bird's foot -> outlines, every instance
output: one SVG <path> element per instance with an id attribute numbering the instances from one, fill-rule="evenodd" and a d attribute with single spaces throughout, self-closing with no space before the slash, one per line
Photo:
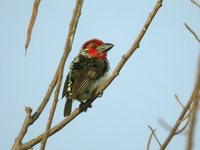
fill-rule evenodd
<path id="1" fill-rule="evenodd" d="M 99 95 L 98 97 L 101 98 L 103 95 L 103 91 L 98 91 Z"/>
<path id="2" fill-rule="evenodd" d="M 85 102 L 81 102 L 79 106 L 81 108 L 83 108 L 85 104 Z M 92 108 L 92 107 L 91 103 L 88 107 L 88 108 Z M 82 111 L 87 112 L 87 108 L 86 108 Z"/>

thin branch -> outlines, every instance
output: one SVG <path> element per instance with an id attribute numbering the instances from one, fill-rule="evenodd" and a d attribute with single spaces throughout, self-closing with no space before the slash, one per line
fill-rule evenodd
<path id="1" fill-rule="evenodd" d="M 196 125 L 197 112 L 197 108 L 199 101 L 199 99 L 195 99 L 194 103 L 193 104 L 193 108 L 191 109 L 194 109 L 193 114 L 192 112 L 191 118 L 189 130 L 188 135 L 187 150 L 192 150 L 193 148 L 193 143 L 194 133 Z"/>
<path id="2" fill-rule="evenodd" d="M 150 126 L 148 124 L 148 127 L 151 131 L 152 132 L 149 138 L 147 145 L 147 150 L 151 149 L 150 148 L 150 144 L 153 136 L 154 136 L 156 140 L 160 147 L 161 145 L 161 144 L 155 133 L 156 129 L 154 129 Z"/>
<path id="3" fill-rule="evenodd" d="M 159 121 L 160 126 L 164 129 L 169 132 L 171 131 L 173 127 L 169 124 L 162 118 L 159 118 L 158 123 Z M 181 133 L 186 134 L 186 132 L 183 133 L 183 132 L 188 126 L 190 117 L 188 117 L 186 122 L 183 127 L 175 132 L 175 136 L 176 135 Z M 181 121 L 179 122 L 182 123 L 183 123 L 184 120 L 183 120 Z"/>
<path id="4" fill-rule="evenodd" d="M 190 0 L 192 3 L 200 8 L 200 4 L 193 0 Z"/>
<path id="5" fill-rule="evenodd" d="M 179 104 L 182 108 L 183 110 L 184 108 L 184 106 L 179 98 L 177 94 L 173 95 L 175 96 L 175 98 Z"/>
<path id="6" fill-rule="evenodd" d="M 188 126 L 190 120 L 190 116 L 189 116 L 185 124 L 182 128 L 175 132 L 175 135 L 182 133 Z"/>
<path id="7" fill-rule="evenodd" d="M 27 51 L 27 49 L 28 48 L 31 38 L 31 36 L 34 24 L 37 16 L 39 5 L 41 1 L 42 0 L 35 0 L 34 3 L 33 7 L 32 14 L 29 24 L 28 30 L 27 33 L 27 37 L 25 47 L 25 55 Z"/>
<path id="8" fill-rule="evenodd" d="M 59 70 L 59 76 L 57 85 L 54 96 L 54 101 L 51 109 L 45 133 L 45 135 L 41 143 L 41 148 L 39 149 L 44 150 L 45 148 L 45 144 L 46 146 L 47 139 L 49 136 L 49 134 L 51 126 L 53 119 L 53 118 L 56 108 L 58 100 L 59 93 L 62 82 L 64 66 L 69 53 L 71 50 L 72 45 L 74 38 L 75 33 L 79 18 L 81 14 L 82 4 L 83 4 L 83 0 L 77 0 L 72 19 L 69 29 L 69 31 L 65 46 L 63 57 L 61 59 L 61 64 Z"/>
<path id="9" fill-rule="evenodd" d="M 49 100 L 52 93 L 57 83 L 58 80 L 59 66 L 55 74 L 51 83 L 48 88 L 44 98 L 43 98 L 42 102 L 39 106 L 35 112 L 32 116 L 31 119 L 32 117 L 30 124 L 33 124 L 39 117 L 41 113 L 44 109 Z M 60 67 L 60 64 L 59 65 Z"/>
<path id="10" fill-rule="evenodd" d="M 188 134 L 187 146 L 187 150 L 192 150 L 193 146 L 193 143 L 194 133 L 196 125 L 196 121 L 198 109 L 200 98 L 200 56 L 199 58 L 198 70 L 197 81 L 198 85 L 196 90 L 193 96 L 194 101 L 192 105 L 192 111 L 193 109 L 191 116 L 190 126 Z"/>
<path id="11" fill-rule="evenodd" d="M 197 96 L 200 90 L 200 75 L 198 75 L 197 81 L 192 94 L 190 99 L 182 111 L 179 117 L 174 126 L 170 132 L 168 136 L 162 145 L 160 149 L 160 150 L 164 150 L 167 146 L 173 137 L 175 134 L 176 136 L 176 132 L 179 126 L 183 120 L 184 117 L 189 110 L 190 107 L 192 103 L 193 103 L 196 96 L 196 94 Z"/>
<path id="12" fill-rule="evenodd" d="M 180 121 L 180 125 L 186 118 L 187 120 L 185 124 L 182 128 L 175 132 L 175 135 L 179 134 L 185 130 L 189 123 L 191 111 L 190 112 L 190 108 L 189 107 L 189 111 L 188 115 L 181 120 Z M 164 119 L 161 120 L 160 118 L 159 122 L 160 124 L 165 130 L 170 131 L 171 131 L 172 127 L 167 123 L 166 123 Z M 175 94 L 175 98 L 179 104 L 182 108 L 183 110 L 184 108 L 184 106 L 178 96 L 178 95 Z"/>
<path id="13" fill-rule="evenodd" d="M 147 148 L 145 149 L 150 150 L 150 146 L 153 135 L 155 133 L 156 129 L 155 129 L 153 130 L 152 130 L 147 143 Z"/>
<path id="14" fill-rule="evenodd" d="M 199 38 L 193 30 L 185 23 L 184 24 L 187 29 L 188 29 L 198 42 L 200 45 L 200 39 Z"/>
<path id="15" fill-rule="evenodd" d="M 61 83 L 60 83 L 62 79 L 61 79 L 60 75 L 61 76 L 60 74 L 59 77 L 57 86 L 54 96 L 54 101 L 52 107 L 50 111 L 50 114 L 47 125 L 44 138 L 41 143 L 41 148 L 39 149 L 44 150 L 45 148 L 45 147 L 47 140 L 49 132 L 49 130 L 51 126 L 53 118 L 57 104 L 59 91 L 60 89 Z"/>
<path id="16" fill-rule="evenodd" d="M 70 122 L 76 117 L 83 111 L 90 106 L 93 101 L 101 94 L 103 93 L 103 92 L 111 83 L 119 73 L 121 69 L 124 65 L 126 62 L 139 46 L 139 44 L 147 30 L 149 26 L 159 9 L 162 5 L 162 0 L 158 0 L 154 8 L 147 19 L 144 25 L 137 38 L 128 52 L 124 55 L 123 56 L 121 60 L 115 69 L 112 74 L 99 88 L 96 92 L 94 96 L 83 105 L 81 107 L 77 108 L 66 118 L 58 124 L 51 129 L 50 129 L 48 137 L 54 134 L 61 129 Z M 23 144 L 22 149 L 26 149 L 30 148 L 40 142 L 44 137 L 44 133 L 35 138 Z"/>
<path id="17" fill-rule="evenodd" d="M 193 101 L 192 97 L 188 102 L 183 110 L 180 115 L 174 126 L 171 130 L 168 136 L 162 145 L 160 149 L 161 150 L 165 150 L 165 149 L 175 134 L 178 128 L 181 123 L 182 120 L 189 109 L 190 106 Z"/>

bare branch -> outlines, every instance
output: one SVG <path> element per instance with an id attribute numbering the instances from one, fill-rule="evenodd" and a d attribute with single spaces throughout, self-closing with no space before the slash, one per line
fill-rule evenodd
<path id="1" fill-rule="evenodd" d="M 189 111 L 188 115 L 181 120 L 180 121 L 181 124 L 186 118 L 187 120 L 185 124 L 182 128 L 175 132 L 175 135 L 179 134 L 185 130 L 189 123 L 190 117 L 191 111 L 190 113 L 190 109 L 189 107 Z M 160 118 L 159 122 L 162 127 L 168 131 L 169 131 L 173 128 L 167 123 L 166 123 L 164 119 L 161 120 Z M 178 96 L 178 95 L 175 94 L 175 98 L 179 104 L 182 108 L 183 110 L 184 108 L 184 106 Z"/>
<path id="2" fill-rule="evenodd" d="M 193 97 L 194 101 L 192 105 L 192 112 L 191 117 L 190 126 L 188 134 L 187 146 L 187 150 L 192 150 L 193 146 L 194 131 L 196 126 L 196 121 L 198 108 L 200 99 L 200 56 L 199 58 L 198 71 L 197 80 L 197 84 L 198 84 L 195 92 L 194 93 Z"/>
<path id="3" fill-rule="evenodd" d="M 25 55 L 27 51 L 27 49 L 28 48 L 31 38 L 31 36 L 34 24 L 37 16 L 39 5 L 41 1 L 42 0 L 35 0 L 34 3 L 33 7 L 32 14 L 29 24 L 28 30 L 27 33 L 27 37 L 25 47 Z"/>
<path id="4" fill-rule="evenodd" d="M 12 147 L 12 150 L 16 149 L 20 149 L 22 144 L 22 142 L 21 144 L 22 140 L 27 132 L 27 127 L 25 126 L 28 126 L 29 122 L 30 124 L 32 109 L 29 107 L 25 107 L 26 114 L 26 118 L 25 119 L 22 127 L 19 134 L 16 138 L 14 143 Z"/>
<path id="5" fill-rule="evenodd" d="M 151 149 L 150 148 L 150 144 L 153 136 L 154 136 L 156 140 L 160 147 L 161 145 L 161 144 L 155 133 L 156 129 L 154 129 L 150 126 L 148 124 L 148 127 L 151 131 L 152 132 L 149 138 L 147 145 L 147 150 Z"/>
<path id="6" fill-rule="evenodd" d="M 164 150 L 167 146 L 173 137 L 175 135 L 176 135 L 177 130 L 183 120 L 184 117 L 189 110 L 189 109 L 191 105 L 194 101 L 194 100 L 198 94 L 200 90 L 200 73 L 199 73 L 196 84 L 194 88 L 193 92 L 190 99 L 182 111 L 179 117 L 174 126 L 171 130 L 168 136 L 162 145 L 160 149 L 160 150 Z M 192 109 L 190 112 L 193 111 Z"/>
<path id="7" fill-rule="evenodd" d="M 199 101 L 199 99 L 195 99 L 193 106 L 192 110 L 193 109 L 194 109 L 193 114 L 192 112 L 191 118 L 189 130 L 188 135 L 187 150 L 192 150 L 193 148 L 193 137 L 194 139 L 193 135 L 194 137 L 194 132 L 196 125 L 197 108 Z"/>
<path id="8" fill-rule="evenodd" d="M 155 129 L 153 130 L 152 130 L 147 143 L 147 148 L 145 149 L 150 150 L 150 145 L 154 132 L 155 134 L 156 129 Z"/>
<path id="9" fill-rule="evenodd" d="M 160 150 L 164 150 L 171 140 L 175 134 L 178 128 L 182 121 L 182 120 L 189 109 L 190 106 L 193 101 L 192 97 L 188 102 L 187 104 L 181 113 L 173 128 L 171 130 L 168 136 L 162 145 L 160 149 Z"/>
<path id="10" fill-rule="evenodd" d="M 200 39 L 199 38 L 193 30 L 185 23 L 184 24 L 187 29 L 188 29 L 198 42 L 200 45 Z"/>
<path id="11" fill-rule="evenodd" d="M 190 0 L 192 3 L 200 8 L 200 4 L 193 0 Z"/>
<path id="12" fill-rule="evenodd" d="M 189 116 L 185 124 L 182 128 L 175 132 L 175 135 L 182 133 L 188 126 L 190 120 L 190 116 Z M 182 122 L 181 121 L 181 123 L 182 123 Z"/>
<path id="13" fill-rule="evenodd" d="M 32 116 L 31 124 L 32 124 L 37 120 L 41 113 L 44 109 L 49 100 L 52 93 L 57 83 L 58 80 L 59 66 L 55 74 L 51 83 L 48 88 L 44 98 L 43 98 L 42 102 L 39 106 L 35 112 Z"/>
<path id="14" fill-rule="evenodd" d="M 124 55 L 123 56 L 121 60 L 115 69 L 112 74 L 101 86 L 96 92 L 94 96 L 83 105 L 81 107 L 77 108 L 66 118 L 58 124 L 51 129 L 50 130 L 48 136 L 50 136 L 54 134 L 61 129 L 70 122 L 84 110 L 89 107 L 94 100 L 107 88 L 119 73 L 121 69 L 124 65 L 126 62 L 139 46 L 139 44 L 147 30 L 149 26 L 159 9 L 162 5 L 162 0 L 158 0 L 154 8 L 147 19 L 144 25 L 137 38 L 128 52 Z M 22 149 L 26 149 L 30 148 L 41 141 L 44 137 L 45 134 L 43 133 L 35 138 L 23 144 Z"/>
<path id="15" fill-rule="evenodd" d="M 174 94 L 175 98 L 182 108 L 183 110 L 184 108 L 184 106 L 178 96 L 178 95 L 175 94 L 175 96 Z"/>
<path id="16" fill-rule="evenodd" d="M 29 119 L 28 121 L 24 121 L 23 126 L 22 124 L 22 128 L 20 132 L 16 138 L 16 139 L 12 147 L 12 150 L 22 149 L 20 147 L 22 146 L 21 143 L 24 136 L 22 131 L 27 131 L 29 126 L 33 124 L 38 118 L 48 102 L 53 90 L 54 89 L 56 84 L 57 84 L 58 76 L 58 68 L 51 83 L 42 102 L 35 113 L 31 116 L 27 119 Z"/>
<path id="17" fill-rule="evenodd" d="M 54 101 L 51 109 L 45 133 L 45 135 L 41 143 L 41 150 L 44 150 L 45 148 L 46 143 L 47 139 L 49 136 L 49 134 L 53 118 L 57 104 L 58 100 L 59 93 L 62 82 L 64 66 L 69 53 L 71 50 L 72 45 L 74 38 L 75 33 L 79 18 L 81 14 L 82 4 L 83 4 L 83 0 L 77 0 L 73 15 L 72 19 L 70 24 L 69 31 L 65 46 L 63 57 L 62 57 L 60 66 L 59 70 L 59 74 L 58 81 L 54 96 Z"/>

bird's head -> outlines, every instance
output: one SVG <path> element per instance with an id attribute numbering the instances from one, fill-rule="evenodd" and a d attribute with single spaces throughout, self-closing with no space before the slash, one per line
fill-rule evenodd
<path id="1" fill-rule="evenodd" d="M 114 45 L 110 43 L 105 43 L 102 41 L 98 39 L 94 39 L 90 40 L 83 44 L 82 48 L 81 49 L 81 54 L 88 57 L 92 58 L 96 57 L 97 58 L 102 58 L 107 59 L 107 53 Z"/>

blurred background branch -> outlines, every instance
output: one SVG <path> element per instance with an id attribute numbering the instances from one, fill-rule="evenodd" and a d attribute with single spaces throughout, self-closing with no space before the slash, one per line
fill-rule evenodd
<path id="1" fill-rule="evenodd" d="M 188 30 L 195 38 L 200 45 L 200 40 L 196 33 L 185 23 L 184 24 L 185 26 Z"/>
<path id="2" fill-rule="evenodd" d="M 200 8 L 200 4 L 194 0 L 190 0 L 193 4 Z"/>

